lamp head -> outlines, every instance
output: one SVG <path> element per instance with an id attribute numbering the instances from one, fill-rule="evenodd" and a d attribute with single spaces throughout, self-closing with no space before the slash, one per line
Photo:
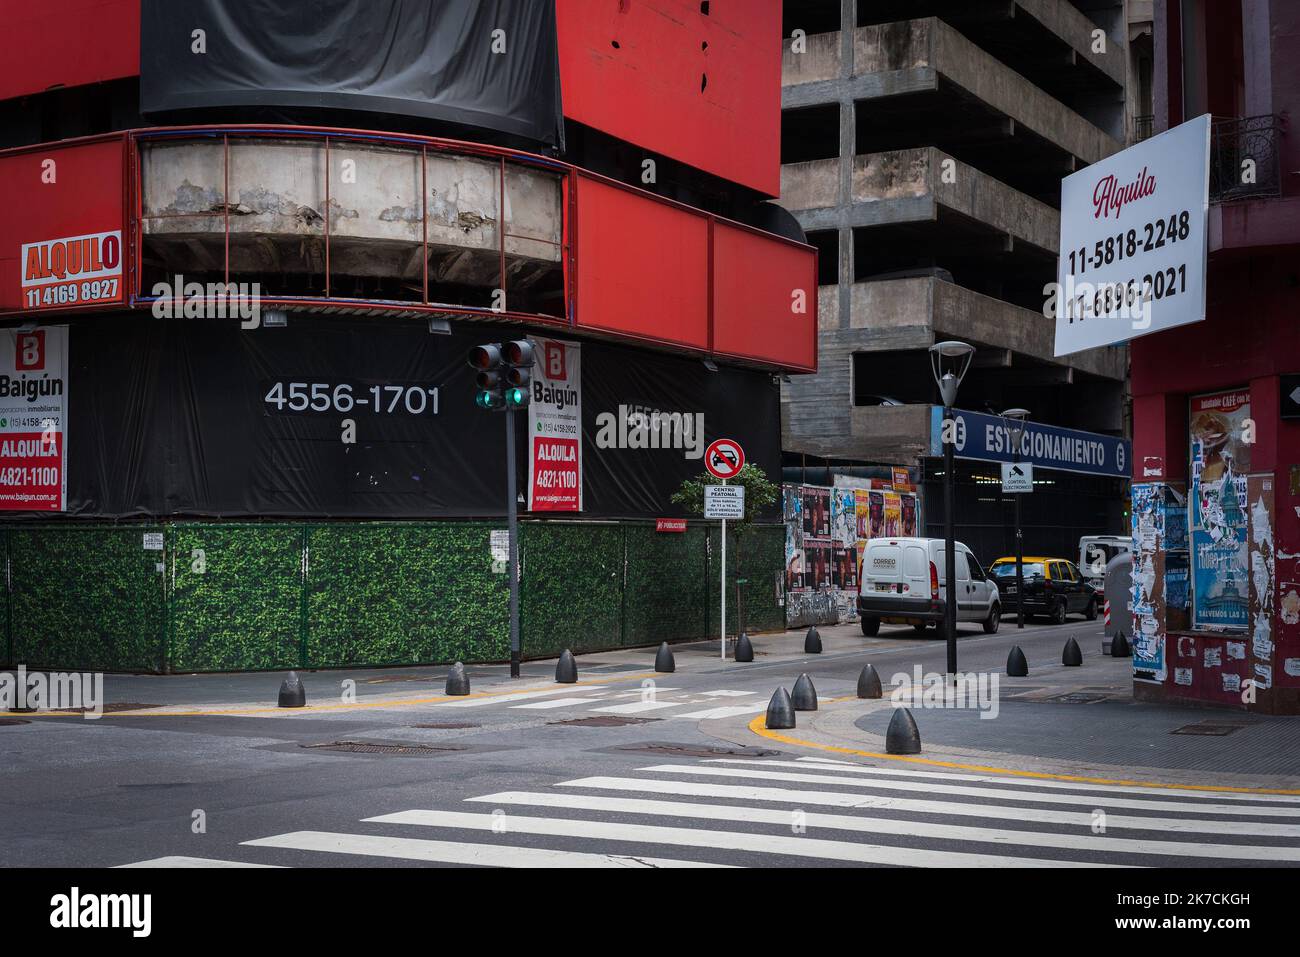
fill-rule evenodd
<path id="1" fill-rule="evenodd" d="M 937 342 L 928 349 L 933 375 L 945 407 L 952 407 L 956 401 L 958 387 L 969 369 L 975 349 L 969 344 L 953 340 Z"/>

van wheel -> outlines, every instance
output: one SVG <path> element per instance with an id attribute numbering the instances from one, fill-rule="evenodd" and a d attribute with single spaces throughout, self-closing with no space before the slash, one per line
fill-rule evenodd
<path id="1" fill-rule="evenodd" d="M 1000 605 L 995 603 L 991 609 L 989 614 L 982 624 L 983 629 L 986 634 L 993 634 L 997 632 L 1000 626 L 1001 614 Z"/>
<path id="2" fill-rule="evenodd" d="M 1067 612 L 1066 604 L 1064 600 L 1060 600 L 1054 604 L 1048 616 L 1051 624 L 1058 625 L 1065 623 Z"/>
<path id="3" fill-rule="evenodd" d="M 928 626 L 926 622 L 921 622 L 912 624 L 915 633 L 919 636 L 923 635 L 926 633 Z"/>
<path id="4" fill-rule="evenodd" d="M 1092 621 L 1096 620 L 1098 616 L 1097 602 L 1095 598 L 1089 600 L 1089 602 L 1084 614 L 1087 620 Z"/>
<path id="5" fill-rule="evenodd" d="M 879 634 L 880 620 L 877 618 L 863 618 L 861 621 L 861 629 L 864 636 L 873 637 Z"/>

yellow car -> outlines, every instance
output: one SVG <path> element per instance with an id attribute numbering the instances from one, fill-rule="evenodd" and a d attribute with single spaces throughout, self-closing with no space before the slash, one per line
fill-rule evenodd
<path id="1" fill-rule="evenodd" d="M 1098 600 L 1095 590 L 1081 574 L 1075 564 L 1067 559 L 1042 556 L 1024 556 L 1022 560 L 1022 572 L 1024 588 L 1023 605 L 1026 615 L 1045 615 L 1054 624 L 1064 623 L 1068 614 L 1077 613 L 1084 615 L 1089 620 L 1096 620 L 1098 613 Z M 997 559 L 990 567 L 990 573 L 997 583 L 1004 613 L 1013 613 L 1017 606 L 1016 558 L 1012 556 Z"/>

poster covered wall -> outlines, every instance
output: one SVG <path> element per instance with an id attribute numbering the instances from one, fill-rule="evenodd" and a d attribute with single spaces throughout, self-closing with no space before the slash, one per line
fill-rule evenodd
<path id="1" fill-rule="evenodd" d="M 67 326 L 49 326 L 28 330 L 8 329 L 0 333 L 0 511 L 64 511 L 67 488 L 66 458 L 67 346 Z"/>
<path id="2" fill-rule="evenodd" d="M 1248 388 L 1192 397 L 1189 418 L 1190 469 L 1189 522 L 1193 628 L 1226 631 L 1245 631 L 1248 624 L 1248 589 L 1249 585 L 1247 475 L 1250 469 L 1250 442 L 1244 430 L 1251 413 Z"/>

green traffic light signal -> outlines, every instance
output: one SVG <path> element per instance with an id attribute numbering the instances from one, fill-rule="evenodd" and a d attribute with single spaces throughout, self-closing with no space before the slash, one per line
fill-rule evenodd
<path id="1" fill-rule="evenodd" d="M 509 406 L 518 407 L 522 407 L 528 403 L 528 392 L 524 389 L 515 387 L 506 390 L 505 395 L 506 402 Z"/>

